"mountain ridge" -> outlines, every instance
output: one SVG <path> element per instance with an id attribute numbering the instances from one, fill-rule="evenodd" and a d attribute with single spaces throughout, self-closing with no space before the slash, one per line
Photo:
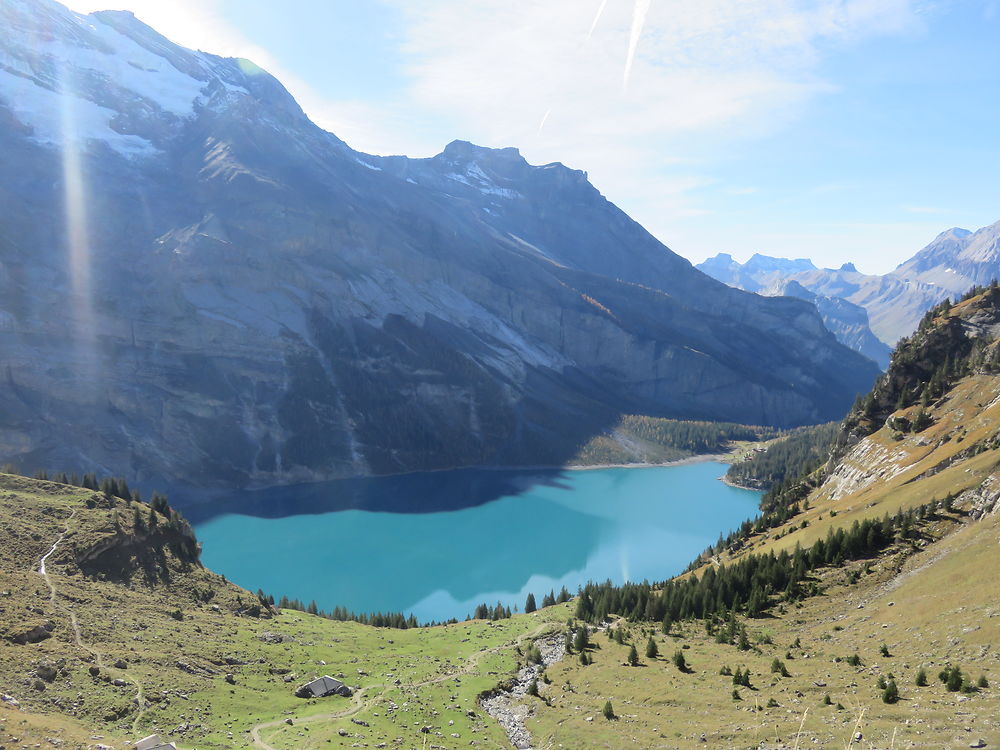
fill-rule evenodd
<path id="1" fill-rule="evenodd" d="M 786 283 L 795 282 L 816 295 L 839 299 L 866 309 L 870 322 L 870 330 L 885 344 L 892 346 L 901 338 L 913 332 L 926 310 L 947 298 L 959 296 L 972 286 L 988 284 L 1000 275 L 1000 221 L 974 231 L 955 227 L 944 231 L 912 257 L 885 275 L 862 274 L 849 262 L 836 269 L 798 268 L 788 264 L 801 264 L 804 259 L 793 261 L 756 254 L 745 264 L 737 263 L 728 253 L 720 253 L 696 266 L 725 283 L 751 291 L 773 294 Z M 825 317 L 829 325 L 836 333 L 841 323 L 837 317 Z M 882 364 L 886 363 L 887 349 L 874 358 Z M 841 341 L 858 350 L 845 336 Z"/>
<path id="2" fill-rule="evenodd" d="M 592 436 L 607 431 L 624 414 L 786 426 L 833 418 L 870 384 L 876 369 L 835 342 L 807 301 L 760 298 L 733 290 L 700 273 L 609 202 L 580 172 L 558 164 L 531 166 L 513 149 L 488 149 L 457 140 L 428 160 L 364 155 L 311 123 L 281 84 L 252 64 L 179 48 L 128 14 L 76 15 L 51 0 L 21 0 L 1 7 L 0 45 L 7 61 L 0 75 L 1 196 L 0 336 L 9 355 L 0 426 L 0 454 L 26 467 L 66 467 L 121 475 L 147 485 L 259 486 L 470 465 L 563 464 Z M 58 103 L 73 102 L 79 137 L 60 136 Z"/>

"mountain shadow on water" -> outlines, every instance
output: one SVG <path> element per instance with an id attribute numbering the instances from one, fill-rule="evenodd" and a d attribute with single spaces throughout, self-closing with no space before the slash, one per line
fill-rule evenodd
<path id="1" fill-rule="evenodd" d="M 224 515 L 233 514 L 269 519 L 306 515 L 318 515 L 348 510 L 359 510 L 376 513 L 413 514 L 441 513 L 484 505 L 502 497 L 518 495 L 535 486 L 568 487 L 563 469 L 520 470 L 458 469 L 449 471 L 425 472 L 376 477 L 354 478 L 273 488 L 217 493 L 182 493 L 173 503 L 183 509 L 185 517 L 197 526 Z"/>

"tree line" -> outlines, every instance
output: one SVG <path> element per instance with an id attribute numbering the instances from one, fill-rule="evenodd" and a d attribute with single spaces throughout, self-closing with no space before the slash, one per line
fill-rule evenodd
<path id="1" fill-rule="evenodd" d="M 740 440 L 757 441 L 773 438 L 781 434 L 781 430 L 771 427 L 722 422 L 696 421 L 687 421 L 632 415 L 622 416 L 619 426 L 620 429 L 646 441 L 696 454 L 714 453 L 726 450 L 731 442 Z"/>
<path id="2" fill-rule="evenodd" d="M 937 512 L 938 502 L 934 502 L 880 519 L 856 520 L 850 528 L 831 529 L 825 539 L 819 539 L 809 548 L 796 547 L 795 551 L 750 555 L 732 564 L 709 567 L 703 574 L 670 580 L 655 586 L 647 582 L 616 585 L 608 581 L 599 584 L 589 583 L 581 589 L 577 599 L 576 616 L 583 621 L 596 623 L 606 620 L 612 614 L 626 617 L 633 621 L 660 621 L 667 632 L 672 623 L 687 619 L 726 618 L 734 612 L 741 612 L 750 617 L 760 617 L 777 601 L 793 601 L 818 592 L 817 583 L 810 580 L 810 572 L 822 567 L 840 565 L 847 561 L 872 557 L 896 542 L 917 536 L 919 522 Z"/>

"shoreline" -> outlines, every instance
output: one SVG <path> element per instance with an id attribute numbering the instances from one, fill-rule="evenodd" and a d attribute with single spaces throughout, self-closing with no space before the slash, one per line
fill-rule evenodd
<path id="1" fill-rule="evenodd" d="M 763 493 L 767 490 L 760 488 L 758 488 L 740 484 L 729 480 L 727 476 L 724 475 L 718 478 L 718 480 L 729 486 L 738 489 Z"/>
<path id="2" fill-rule="evenodd" d="M 453 471 L 461 468 L 494 471 L 579 471 L 600 470 L 618 468 L 634 469 L 649 468 L 663 468 L 709 462 L 729 463 L 726 459 L 729 454 L 699 454 L 692 456 L 663 462 L 651 463 L 612 463 L 561 465 L 532 465 L 528 466 L 510 465 L 496 465 L 457 467 L 453 469 L 431 470 L 434 471 Z"/>

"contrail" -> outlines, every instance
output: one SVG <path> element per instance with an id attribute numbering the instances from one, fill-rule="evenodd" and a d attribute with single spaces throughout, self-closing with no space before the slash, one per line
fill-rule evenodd
<path id="1" fill-rule="evenodd" d="M 539 124 L 538 130 L 538 134 L 542 134 L 541 133 L 551 112 L 551 107 L 545 113 Z"/>
<path id="2" fill-rule="evenodd" d="M 587 40 L 590 40 L 603 13 L 607 5 L 608 0 L 602 0 L 602 1 L 597 11 L 587 36 Z"/>
<path id="3" fill-rule="evenodd" d="M 651 2 L 651 0 L 636 0 L 634 10 L 627 56 L 623 79 L 623 86 L 627 88 L 636 51 L 643 29 Z"/>

